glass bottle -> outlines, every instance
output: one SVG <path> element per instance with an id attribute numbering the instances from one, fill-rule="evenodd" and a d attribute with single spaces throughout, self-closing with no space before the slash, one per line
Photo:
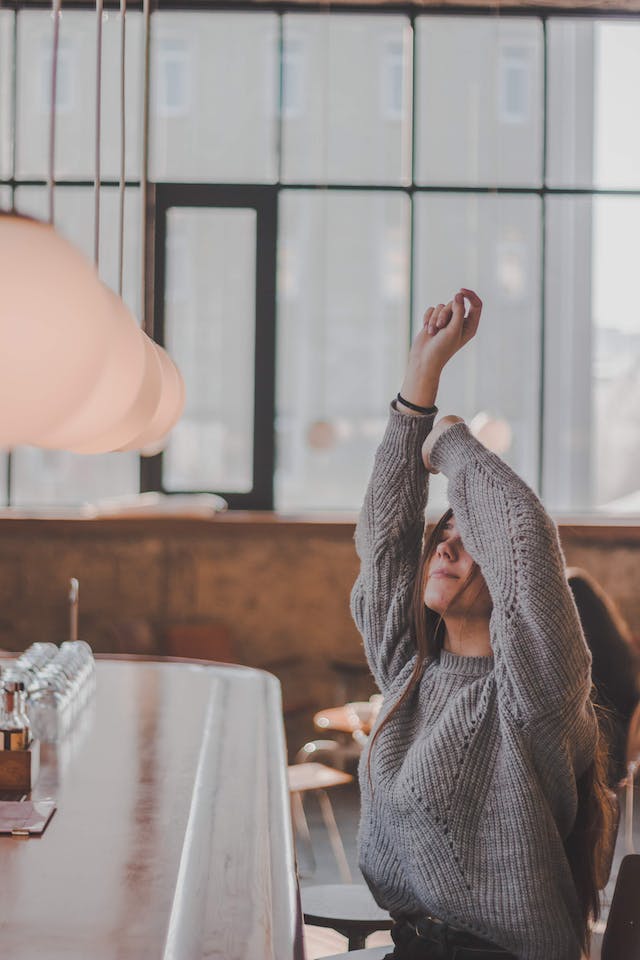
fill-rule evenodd
<path id="1" fill-rule="evenodd" d="M 0 750 L 25 750 L 29 747 L 30 735 L 29 722 L 25 712 L 24 701 L 24 684 L 20 681 L 4 679 L 2 683 L 0 702 Z"/>

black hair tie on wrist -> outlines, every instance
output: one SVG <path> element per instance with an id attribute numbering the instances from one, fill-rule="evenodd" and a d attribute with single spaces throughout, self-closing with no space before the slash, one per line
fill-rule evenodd
<path id="1" fill-rule="evenodd" d="M 436 413 L 438 408 L 436 406 L 426 407 L 420 406 L 408 401 L 402 397 L 399 392 L 397 395 L 397 401 L 401 402 L 405 406 L 414 411 L 426 415 Z"/>

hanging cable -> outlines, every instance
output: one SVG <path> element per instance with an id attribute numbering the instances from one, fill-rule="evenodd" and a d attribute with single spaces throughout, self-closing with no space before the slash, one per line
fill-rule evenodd
<path id="1" fill-rule="evenodd" d="M 99 265 L 100 223 L 100 196 L 101 124 L 101 99 L 102 77 L 102 38 L 103 0 L 96 0 L 96 102 L 95 135 L 95 170 L 94 193 L 94 261 L 97 268 Z"/>
<path id="2" fill-rule="evenodd" d="M 61 0 L 52 0 L 53 34 L 51 76 L 51 90 L 50 113 L 48 172 L 48 222 L 53 225 L 54 221 L 55 163 L 55 143 L 56 121 L 57 89 L 58 60 L 59 44 L 59 32 L 61 13 Z"/>
<path id="3" fill-rule="evenodd" d="M 123 288 L 124 246 L 124 218 L 125 196 L 126 130 L 126 72 L 125 68 L 126 24 L 126 0 L 120 0 L 120 170 L 119 193 L 119 235 L 118 258 L 118 294 L 122 298 Z"/>
<path id="4" fill-rule="evenodd" d="M 141 312 L 143 329 L 149 336 L 153 336 L 153 325 L 147 300 L 147 284 L 146 286 L 148 237 L 147 230 L 147 207 L 148 185 L 149 151 L 150 97 L 150 26 L 151 0 L 143 0 L 144 40 L 144 75 L 143 98 L 142 147 L 141 192 L 142 234 L 141 238 L 142 264 Z"/>

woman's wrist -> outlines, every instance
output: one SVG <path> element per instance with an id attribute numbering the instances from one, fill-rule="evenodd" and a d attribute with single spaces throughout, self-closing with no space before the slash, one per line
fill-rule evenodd
<path id="1" fill-rule="evenodd" d="M 427 379 L 421 380 L 416 382 L 413 378 L 404 380 L 400 390 L 400 396 L 411 404 L 425 408 L 435 407 L 439 383 L 439 378 L 430 377 Z M 410 409 L 402 405 L 403 412 Z M 400 406 L 400 400 L 397 405 Z"/>

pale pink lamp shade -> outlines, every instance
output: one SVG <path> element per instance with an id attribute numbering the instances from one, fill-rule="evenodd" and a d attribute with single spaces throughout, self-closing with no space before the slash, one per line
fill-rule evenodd
<path id="1" fill-rule="evenodd" d="M 89 394 L 104 365 L 109 336 L 109 300 L 92 264 L 48 225 L 15 215 L 0 214 L 0 447 L 30 443 L 74 414 L 80 401 Z"/>
<path id="2" fill-rule="evenodd" d="M 126 412 L 117 423 L 111 425 L 101 433 L 95 435 L 91 440 L 68 447 L 73 452 L 83 454 L 91 454 L 109 452 L 122 449 L 143 431 L 154 416 L 160 401 L 162 390 L 162 374 L 160 360 L 154 342 L 140 330 L 136 330 L 143 343 L 145 360 L 144 375 L 138 391 Z"/>
<path id="3" fill-rule="evenodd" d="M 141 389 L 146 370 L 145 344 L 135 319 L 122 300 L 109 289 L 105 288 L 111 307 L 109 319 L 109 343 L 102 369 L 99 376 L 86 397 L 80 399 L 73 414 L 63 423 L 32 441 L 37 445 L 44 448 L 68 450 L 89 443 L 122 422 L 131 409 Z"/>
<path id="4" fill-rule="evenodd" d="M 148 447 L 153 449 L 153 455 L 162 449 L 163 442 L 166 436 L 177 422 L 183 412 L 185 399 L 185 392 L 183 379 L 178 369 L 165 350 L 158 345 L 154 344 L 159 356 L 162 372 L 162 391 L 160 402 L 152 419 L 142 432 L 129 443 L 120 449 L 125 450 L 142 450 Z"/>

